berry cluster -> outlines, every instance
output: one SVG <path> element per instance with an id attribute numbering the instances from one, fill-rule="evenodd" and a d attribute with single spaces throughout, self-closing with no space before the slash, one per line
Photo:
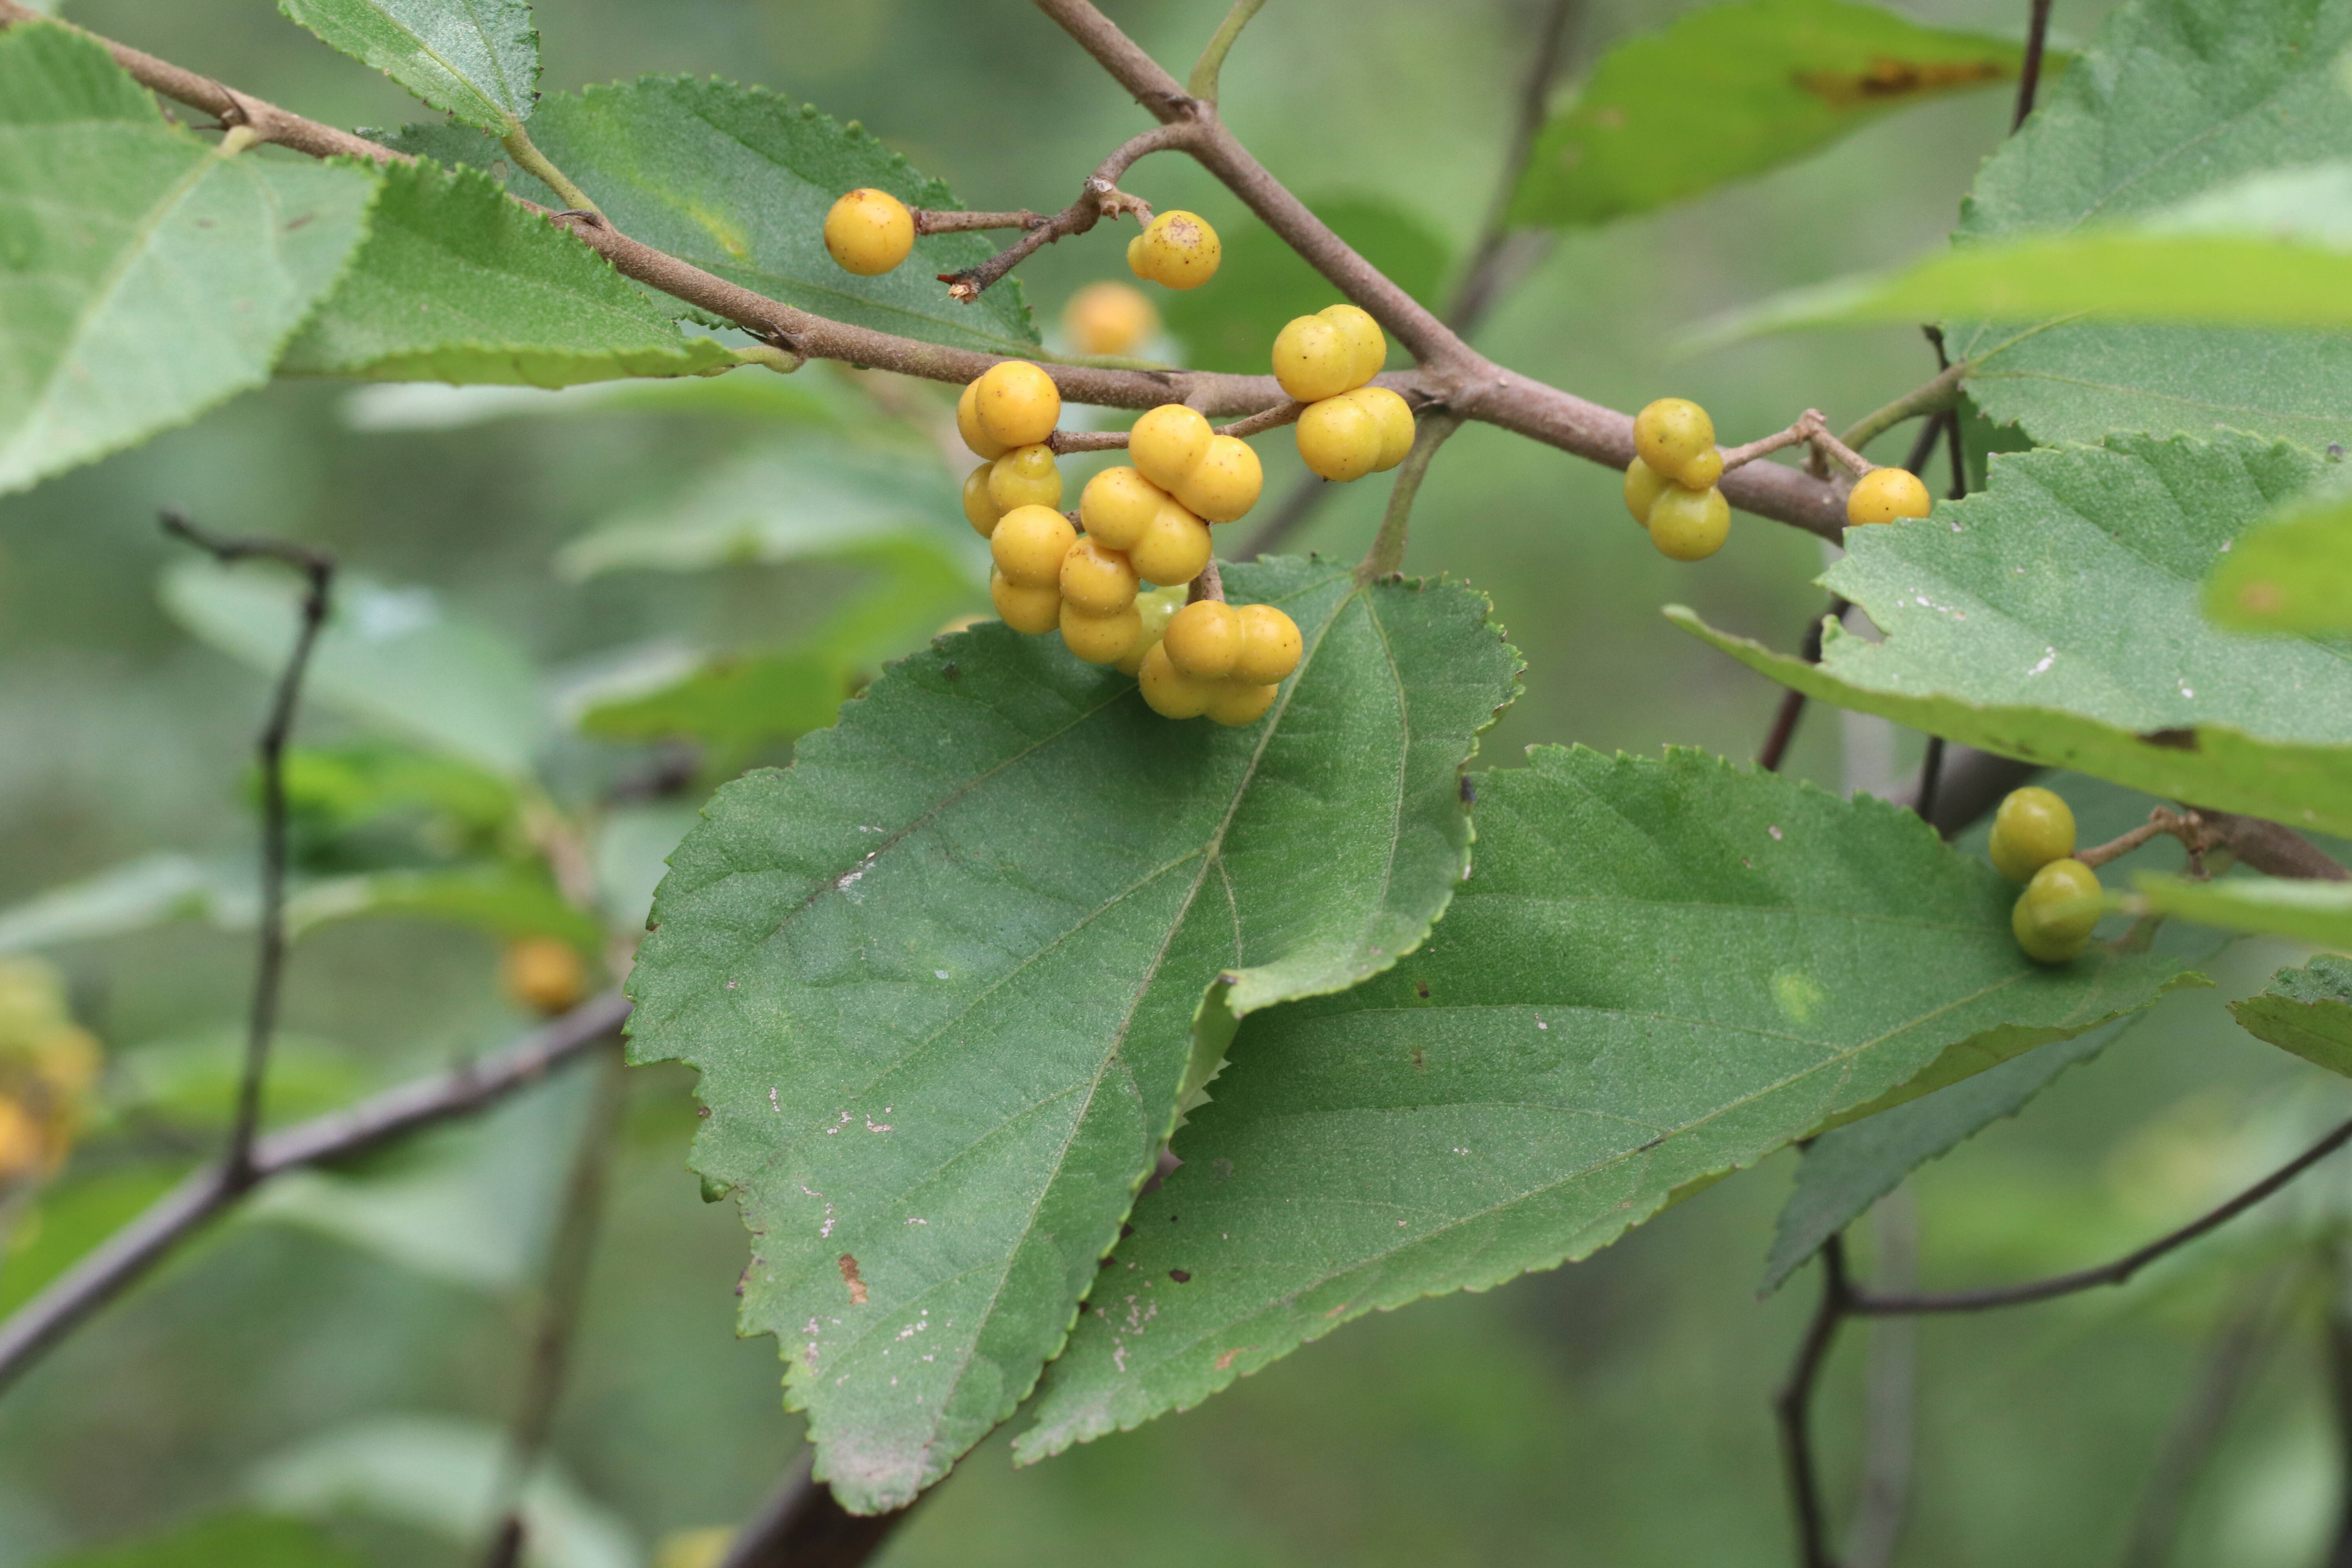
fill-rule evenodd
<path id="1" fill-rule="evenodd" d="M 893 270 L 910 254 L 915 236 L 914 219 L 908 206 L 886 191 L 863 187 L 841 196 L 828 212 L 823 229 L 824 244 L 833 259 L 845 269 L 860 276 L 876 276 Z"/>
<path id="2" fill-rule="evenodd" d="M 1204 285 L 1213 277 L 1221 261 L 1222 247 L 1214 229 L 1202 218 L 1189 211 L 1172 210 L 1156 216 L 1128 246 L 1127 258 L 1133 275 L 1179 291 Z"/>
<path id="3" fill-rule="evenodd" d="M 36 960 L 0 961 L 0 1185 L 55 1172 L 62 1163 L 86 1115 L 101 1063 L 97 1039 L 73 1022 L 67 1006 L 62 980 L 53 967 Z"/>
<path id="4" fill-rule="evenodd" d="M 1370 314 L 1353 304 L 1340 303 L 1286 323 L 1271 349 L 1273 371 L 1285 393 L 1307 405 L 1296 426 L 1297 450 L 1309 468 L 1328 480 L 1347 481 L 1395 467 L 1409 451 L 1415 435 L 1412 413 L 1402 396 L 1388 389 L 1369 384 L 1385 363 L 1387 347 L 1381 329 Z"/>
<path id="5" fill-rule="evenodd" d="M 1701 406 L 1687 399 L 1670 397 L 1654 401 L 1640 411 L 1633 423 L 1636 456 L 1626 470 L 1623 487 L 1624 500 L 1635 521 L 1644 526 L 1657 550 L 1674 559 L 1691 563 L 1714 554 L 1727 540 L 1730 522 L 1729 507 L 1717 486 L 1724 467 L 1710 416 Z"/>
<path id="6" fill-rule="evenodd" d="M 2096 871 L 2074 857 L 2076 822 L 2064 800 L 2046 788 L 2029 786 L 2011 792 L 1998 808 L 1988 847 L 1994 866 L 2010 881 L 2025 885 L 2012 909 L 2011 928 L 2021 949 L 2035 961 L 2053 963 L 2070 961 L 2085 948 L 2105 908 Z"/>
<path id="7" fill-rule="evenodd" d="M 1848 526 L 1890 523 L 1899 519 L 1927 517 L 1933 502 L 1925 484 L 1915 474 L 1899 468 L 1882 467 L 1870 469 L 1858 479 L 1847 497 L 1846 512 Z"/>

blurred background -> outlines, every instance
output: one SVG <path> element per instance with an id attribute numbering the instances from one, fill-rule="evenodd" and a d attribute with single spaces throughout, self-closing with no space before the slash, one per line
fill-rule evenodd
<path id="1" fill-rule="evenodd" d="M 737 536 L 747 504 L 822 528 L 831 479 L 793 456 L 827 444 L 936 502 L 937 559 L 971 549 L 935 447 L 895 416 L 933 396 L 814 364 L 797 375 L 541 397 L 282 383 L 131 453 L 0 501 L 0 907 L 155 856 L 185 856 L 176 904 L 213 914 L 50 948 L 75 1011 L 110 1054 L 101 1121 L 7 1241 L 4 1307 L 163 1186 L 217 1137 L 252 945 L 205 870 L 250 859 L 249 742 L 267 692 L 153 521 L 169 503 L 223 531 L 282 534 L 331 547 L 384 610 L 476 627 L 572 715 L 698 660 L 793 648 L 845 609 L 873 611 L 868 661 L 985 604 L 969 578 L 856 551 L 768 565 Z M 1000 1437 L 969 1458 L 887 1550 L 889 1564 L 1780 1564 L 1790 1552 L 1769 1404 L 1811 1300 L 1811 1276 L 1759 1302 L 1761 1263 L 1794 1154 L 1690 1201 L 1581 1265 L 1351 1325 L 1188 1414 L 1015 1473 Z M 385 1568 L 467 1562 L 515 1389 L 570 1141 L 587 1111 L 589 1074 L 574 1073 L 356 1172 L 299 1179 L 209 1237 L 0 1400 L 0 1568 L 100 1549 L 244 1502 L 305 1516 Z M 2347 1184 L 2328 1174 L 2124 1293 L 1850 1336 L 1822 1404 L 1838 1512 L 1858 1475 L 1867 1367 L 1916 1361 L 1906 1565 L 2117 1561 L 2146 1508 L 2158 1454 L 2227 1345 L 2251 1345 L 2210 1468 L 2155 1494 L 2187 1510 L 2171 1562 L 2302 1564 L 2331 1528 L 2342 1468 L 2311 1300 Z M 1930 351 L 1909 331 L 1782 336 L 1685 359 L 1676 341 L 1717 310 L 1937 246 L 2011 110 L 2005 86 L 1900 113 L 1804 163 L 1683 208 L 1565 237 L 1487 321 L 1479 342 L 1515 367 L 1622 408 L 1673 392 L 1702 400 L 1728 442 L 1778 429 L 1810 404 L 1843 425 L 1932 373 Z M 1408 566 L 1483 587 L 1528 663 L 1525 695 L 1484 742 L 1492 766 L 1538 742 L 1756 753 L 1780 691 L 1662 622 L 1664 602 L 1786 647 L 1820 610 L 1818 542 L 1751 517 L 1704 563 L 1667 562 L 1624 519 L 1616 474 L 1474 425 L 1440 456 L 1419 503 Z M 745 1238 L 731 1205 L 698 1202 L 689 1073 L 637 1070 L 552 1466 L 532 1499 L 549 1568 L 683 1565 L 770 1489 L 800 1447 L 772 1342 L 731 1335 Z M 1927 1169 L 1857 1242 L 1866 1268 L 1913 1247 L 1928 1284 L 2000 1280 L 2094 1262 L 2198 1211 L 2344 1113 L 2345 1087 L 2238 1032 L 2221 1007 L 2294 954 L 2249 942 L 2214 962 L 2218 989 L 2179 999 L 2008 1121 Z M 977 207 L 1054 207 L 1141 116 L 1090 62 L 1021 0 L 540 0 L 547 90 L 659 70 L 746 78 L 868 126 Z M 1277 0 L 1253 25 L 1224 70 L 1224 115 L 1291 188 L 1381 241 L 1437 298 L 1485 216 L 1538 7 L 1529 0 Z M 324 925 L 296 947 L 273 1115 L 298 1116 L 511 1037 L 530 1021 L 499 987 L 495 936 L 420 919 Z M 250 0 L 71 0 L 73 20 L 325 121 L 388 127 L 418 117 L 404 94 Z M 615 718 L 551 740 L 542 777 L 559 800 L 603 800 L 593 868 L 613 908 L 637 907 L 707 785 Z M 1919 739 L 1815 710 L 1788 766 L 1830 787 L 1889 787 L 1916 765 Z M 1020 275 L 1048 331 L 1076 289 L 1127 273 L 1108 232 L 1045 250 Z M 1196 169 L 1163 156 L 1140 165 L 1127 188 L 1208 216 L 1236 258 L 1266 237 Z M 1189 61 L 1225 0 L 1128 0 L 1108 9 L 1165 61 Z M 1386 487 L 1335 495 L 1291 546 L 1349 557 L 1369 542 Z M 1577 20 L 1563 89 L 1607 45 L 1689 7 L 1597 0 Z M 2025 0 L 1907 0 L 1916 19 L 2021 37 Z M 1231 337 L 1206 295 L 1175 307 L 1166 353 L 1217 365 Z M 2147 803 L 2070 781 L 2090 840 Z M 2086 39 L 2106 6 L 2058 0 L 2056 37 Z M 1288 441 L 1262 441 L 1271 502 L 1299 472 Z M 318 743 L 363 732 L 329 700 L 305 720 Z M 683 553 L 642 546 L 648 529 L 704 541 Z M 723 765 L 790 754 L 753 735 Z"/>

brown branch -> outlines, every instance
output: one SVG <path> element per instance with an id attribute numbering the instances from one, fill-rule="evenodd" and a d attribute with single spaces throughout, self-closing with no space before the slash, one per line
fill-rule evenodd
<path id="1" fill-rule="evenodd" d="M 2053 0 L 2031 0 L 2029 32 L 2020 79 L 2018 96 L 2011 126 L 2012 134 L 2022 125 L 2035 105 L 2044 57 Z"/>
<path id="2" fill-rule="evenodd" d="M 1900 1295 L 1851 1294 L 1847 1310 L 1864 1316 L 1971 1311 L 2041 1301 L 2094 1288 L 2125 1283 L 2147 1266 L 2213 1230 L 2278 1192 L 2318 1162 L 2352 1141 L 2352 1121 L 2347 1121 L 2298 1156 L 2242 1192 L 2186 1225 L 2106 1265 L 2018 1285 L 1954 1292 Z"/>
<path id="3" fill-rule="evenodd" d="M 1842 1321 L 1852 1310 L 1853 1290 L 1845 1271 L 1843 1236 L 1833 1234 L 1822 1245 L 1823 1284 L 1822 1297 L 1797 1352 L 1788 1380 L 1773 1400 L 1797 1536 L 1801 1568 L 1837 1568 L 1828 1547 L 1828 1531 L 1820 1494 L 1820 1477 L 1811 1441 L 1810 1415 L 1811 1400 Z"/>
<path id="4" fill-rule="evenodd" d="M 1033 228 L 1051 221 L 1046 215 L 1025 209 L 1013 212 L 977 212 L 956 209 L 917 209 L 910 211 L 917 236 L 991 230 L 1003 228 Z"/>
<path id="5" fill-rule="evenodd" d="M 1780 769 L 1807 702 L 1803 693 L 1792 688 L 1783 693 L 1772 726 L 1757 755 L 1759 770 L 1774 773 Z M 1827 621 L 1842 620 L 1851 603 L 1839 595 L 1832 595 L 1828 609 L 1810 622 L 1801 644 L 1800 656 L 1808 664 L 1820 662 Z"/>
<path id="6" fill-rule="evenodd" d="M 97 1247 L 0 1323 L 0 1392 L 8 1387 L 46 1352 L 255 1186 L 289 1171 L 340 1161 L 382 1146 L 420 1128 L 474 1112 L 544 1077 L 551 1069 L 619 1030 L 630 1009 L 625 997 L 615 991 L 591 1000 L 489 1058 L 411 1081 L 350 1107 L 259 1137 L 242 1173 L 213 1166 L 194 1173 Z"/>
<path id="7" fill-rule="evenodd" d="M 862 1568 L 918 1505 L 882 1515 L 855 1516 L 843 1509 L 826 1487 L 812 1479 L 810 1459 L 805 1450 L 757 1514 L 736 1537 L 717 1568 Z"/>
<path id="8" fill-rule="evenodd" d="M 1118 189 L 1117 182 L 1135 162 L 1150 153 L 1184 144 L 1190 131 L 1189 121 L 1160 125 L 1129 139 L 1101 163 L 1085 183 L 1077 198 L 1062 212 L 1027 226 L 1030 231 L 1015 243 L 977 266 L 937 278 L 948 285 L 950 297 L 968 305 L 1034 251 L 1063 237 L 1089 232 L 1101 218 L 1129 212 L 1147 224 L 1150 217 L 1150 205 Z"/>
<path id="9" fill-rule="evenodd" d="M 1826 430 L 1824 416 L 1817 409 L 1809 409 L 1787 428 L 1736 447 L 1720 448 L 1724 471 L 1727 473 L 1766 456 L 1790 447 L 1812 441 Z"/>
<path id="10" fill-rule="evenodd" d="M 2216 845 L 2231 849 L 2242 862 L 2269 875 L 2294 879 L 2333 881 L 2352 880 L 2352 872 L 2294 830 L 2270 821 L 2199 806 L 2194 812 Z"/>
<path id="11" fill-rule="evenodd" d="M 1187 604 L 1212 601 L 1219 603 L 1227 603 L 1222 582 L 1222 574 L 1217 561 L 1213 557 L 1204 564 L 1202 570 L 1188 586 Z"/>
<path id="12" fill-rule="evenodd" d="M 1214 427 L 1214 434 L 1244 438 L 1296 423 L 1307 405 L 1288 399 L 1230 424 Z M 1127 448 L 1129 444 L 1129 431 L 1066 431 L 1056 430 L 1049 436 L 1046 444 L 1057 454 Z"/>

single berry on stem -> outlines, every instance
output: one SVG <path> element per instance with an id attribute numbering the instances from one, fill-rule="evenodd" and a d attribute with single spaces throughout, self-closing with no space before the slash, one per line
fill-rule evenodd
<path id="1" fill-rule="evenodd" d="M 552 1016 L 571 1010 L 585 999 L 588 988 L 588 971 L 580 952 L 572 943 L 542 935 L 520 939 L 508 945 L 501 959 L 501 979 L 510 999 L 541 1016 Z"/>
<path id="2" fill-rule="evenodd" d="M 1874 468 L 1857 479 L 1847 499 L 1846 514 L 1849 526 L 1890 523 L 1899 519 L 1927 517 L 1932 510 L 1932 499 L 1925 484 L 1914 474 L 1899 468 Z"/>
<path id="3" fill-rule="evenodd" d="M 1197 215 L 1180 209 L 1159 214 L 1129 246 L 1128 258 L 1131 270 L 1138 276 L 1180 291 L 1198 287 L 1213 279 L 1221 259 L 1221 244 L 1213 227 Z"/>
<path id="4" fill-rule="evenodd" d="M 2026 884 L 2046 864 L 2074 856 L 2076 841 L 2076 824 L 2067 802 L 2054 792 L 2040 786 L 2025 786 L 2009 793 L 1998 808 L 1987 847 L 1995 868 L 2012 883 Z"/>
<path id="5" fill-rule="evenodd" d="M 1063 325 L 1077 353 L 1097 356 L 1126 356 L 1149 341 L 1158 330 L 1158 313 L 1147 296 L 1128 284 L 1106 280 L 1087 285 L 1070 299 L 1063 312 Z"/>
<path id="6" fill-rule="evenodd" d="M 834 204 L 822 226 L 824 244 L 833 259 L 845 269 L 865 277 L 890 272 L 908 258 L 915 238 L 913 216 L 904 204 L 886 191 L 863 187 L 845 194 Z"/>

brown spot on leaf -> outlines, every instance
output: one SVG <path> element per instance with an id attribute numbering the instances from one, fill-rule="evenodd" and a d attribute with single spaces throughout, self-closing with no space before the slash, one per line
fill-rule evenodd
<path id="1" fill-rule="evenodd" d="M 1417 995 L 1421 998 L 1427 999 L 1431 994 L 1429 985 L 1425 979 L 1415 979 L 1414 985 Z"/>
<path id="2" fill-rule="evenodd" d="M 1136 1233 L 1136 1228 L 1130 1224 L 1122 1223 L 1120 1234 L 1121 1240 L 1133 1237 Z"/>
<path id="3" fill-rule="evenodd" d="M 2285 595 L 2281 585 L 2275 582 L 2264 580 L 2246 584 L 2240 592 L 2240 603 L 2246 611 L 2259 615 L 2273 614 L 2283 606 Z"/>
<path id="4" fill-rule="evenodd" d="M 2200 749 L 2195 730 L 2183 728 L 2168 728 L 2147 732 L 2137 737 L 2145 742 L 2158 747 L 2194 752 Z"/>
<path id="5" fill-rule="evenodd" d="M 1862 71 L 1801 70 L 1791 74 L 1796 86 L 1840 110 L 1881 103 L 2000 80 L 2012 73 L 2007 66 L 1992 60 L 1909 61 L 1878 56 Z"/>
<path id="6" fill-rule="evenodd" d="M 1116 1266 L 1118 1259 L 1112 1256 L 1105 1256 L 1101 1260 L 1098 1268 L 1107 1269 Z"/>
<path id="7" fill-rule="evenodd" d="M 1179 1284 L 1189 1282 L 1192 1277 L 1189 1271 L 1180 1268 L 1171 1268 L 1168 1271 L 1170 1279 Z"/>
<path id="8" fill-rule="evenodd" d="M 848 1289 L 851 1305 L 866 1305 L 868 1299 L 867 1287 L 862 1279 L 857 1263 L 853 1255 L 845 1252 L 838 1258 L 838 1268 Z"/>
<path id="9" fill-rule="evenodd" d="M 1255 1345 L 1229 1349 L 1220 1353 L 1215 1359 L 1213 1364 L 1214 1370 L 1221 1372 L 1229 1369 L 1239 1355 L 1256 1349 Z"/>
<path id="10" fill-rule="evenodd" d="M 1412 1053 L 1412 1064 L 1418 1070 L 1425 1070 L 1425 1056 L 1423 1048 L 1416 1047 Z"/>

